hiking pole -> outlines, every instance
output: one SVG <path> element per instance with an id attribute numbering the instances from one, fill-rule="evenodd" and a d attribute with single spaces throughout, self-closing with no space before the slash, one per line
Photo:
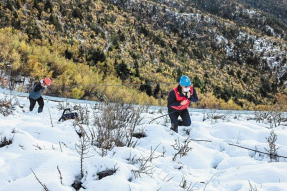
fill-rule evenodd
<path id="1" fill-rule="evenodd" d="M 150 124 L 156 120 L 156 119 L 169 115 L 170 113 L 163 115 L 155 118 L 150 121 L 149 124 Z M 171 113 L 173 113 L 172 111 Z"/>
<path id="2" fill-rule="evenodd" d="M 174 110 L 176 111 L 173 111 L 169 113 L 155 118 L 150 121 L 149 124 L 150 124 L 156 120 L 157 119 L 168 115 L 178 111 L 179 110 Z M 182 106 L 181 105 L 181 107 L 182 107 Z"/>

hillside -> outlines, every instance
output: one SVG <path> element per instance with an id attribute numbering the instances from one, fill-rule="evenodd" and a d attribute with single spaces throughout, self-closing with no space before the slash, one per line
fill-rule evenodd
<path id="1" fill-rule="evenodd" d="M 117 101 L 145 104 L 165 104 L 167 94 L 175 85 L 182 74 L 189 75 L 200 93 L 200 101 L 195 107 L 246 109 L 254 109 L 260 105 L 268 105 L 277 101 L 275 95 L 279 96 L 286 93 L 284 84 L 287 76 L 286 70 L 287 28 L 283 12 L 280 17 L 272 12 L 265 10 L 264 6 L 252 5 L 247 0 L 243 3 L 231 0 L 221 1 L 216 0 L 210 1 L 132 1 L 128 0 L 110 1 L 99 1 L 85 0 L 81 1 L 17 0 L 17 1 L 0 1 L 0 62 L 1 76 L 12 75 L 12 81 L 22 76 L 31 77 L 36 80 L 48 76 L 53 77 L 53 86 L 50 90 L 49 94 L 85 99 Z M 117 85 L 124 84 L 135 84 L 132 86 L 104 86 L 99 84 Z"/>

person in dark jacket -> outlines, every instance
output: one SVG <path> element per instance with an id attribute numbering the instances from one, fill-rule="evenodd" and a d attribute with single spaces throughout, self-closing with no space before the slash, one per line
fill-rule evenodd
<path id="1" fill-rule="evenodd" d="M 38 109 L 38 113 L 41 113 L 43 110 L 44 105 L 44 101 L 41 95 L 44 90 L 49 86 L 51 85 L 51 80 L 50 78 L 46 78 L 41 80 L 39 81 L 41 82 L 36 82 L 33 87 L 31 92 L 29 93 L 29 97 L 30 105 L 29 110 L 31 111 L 33 110 L 36 103 L 37 102 L 39 106 Z"/>
<path id="2" fill-rule="evenodd" d="M 192 102 L 196 102 L 198 101 L 198 97 L 195 89 L 190 85 L 192 85 L 191 81 L 187 76 L 183 75 L 180 79 L 179 85 L 172 90 L 169 94 L 167 101 L 168 101 L 168 106 L 167 104 L 170 121 L 171 119 L 172 130 L 178 133 L 178 126 L 189 126 L 191 125 L 191 121 L 188 110 L 187 109 L 191 101 Z M 179 115 L 180 116 L 182 120 L 178 120 Z"/>

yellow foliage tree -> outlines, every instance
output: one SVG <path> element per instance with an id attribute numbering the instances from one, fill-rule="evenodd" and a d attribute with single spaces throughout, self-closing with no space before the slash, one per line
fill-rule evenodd
<path id="1" fill-rule="evenodd" d="M 73 88 L 71 94 L 70 94 L 72 98 L 79 99 L 83 97 L 84 93 L 84 91 L 79 88 Z"/>

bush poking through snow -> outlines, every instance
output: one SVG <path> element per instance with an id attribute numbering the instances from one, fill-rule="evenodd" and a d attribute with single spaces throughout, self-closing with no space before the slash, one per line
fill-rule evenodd
<path id="1" fill-rule="evenodd" d="M 141 177 L 141 174 L 145 174 L 152 177 L 154 168 L 151 163 L 153 159 L 160 157 L 161 156 L 155 156 L 154 158 L 154 154 L 159 145 L 157 145 L 157 146 L 153 151 L 151 147 L 151 152 L 149 156 L 147 157 L 145 157 L 143 156 L 136 160 L 140 163 L 140 166 L 138 170 L 132 170 L 132 172 L 135 178 Z M 131 159 L 134 160 L 134 159 L 135 158 Z"/>
<path id="2" fill-rule="evenodd" d="M 189 147 L 190 140 L 189 137 L 188 138 L 184 140 L 183 144 L 180 143 L 179 139 L 176 140 L 175 138 L 175 144 L 173 145 L 171 145 L 176 151 L 177 149 L 177 153 L 175 153 L 173 159 L 171 160 L 175 161 L 178 154 L 179 155 L 181 156 L 179 157 L 187 156 L 188 152 L 193 148 Z"/>
<path id="3" fill-rule="evenodd" d="M 105 177 L 110 176 L 117 172 L 118 168 L 113 167 L 115 168 L 111 169 L 107 169 L 103 171 L 97 173 L 99 180 L 100 180 Z"/>
<path id="4" fill-rule="evenodd" d="M 6 137 L 2 138 L 1 136 L 0 144 L 0 148 L 11 144 L 13 143 L 13 138 L 15 137 L 13 137 L 9 139 Z"/>
<path id="5" fill-rule="evenodd" d="M 270 162 L 278 162 L 279 160 L 277 150 L 280 148 L 275 146 L 277 145 L 275 143 L 277 139 L 277 135 L 273 132 L 275 131 L 273 129 L 270 133 L 270 134 L 268 138 L 266 136 L 266 140 L 267 140 L 269 145 L 269 149 L 264 148 L 266 149 L 265 150 L 270 154 L 268 154 L 270 159 Z"/>
<path id="6" fill-rule="evenodd" d="M 84 184 L 82 182 L 76 179 L 71 186 L 76 190 L 78 191 L 79 190 L 82 188 L 82 184 Z"/>
<path id="7" fill-rule="evenodd" d="M 90 143 L 87 139 L 85 135 L 85 134 L 82 135 L 80 139 L 80 143 L 79 144 L 75 144 L 75 148 L 78 153 L 80 156 L 80 172 L 81 172 L 80 176 L 76 177 L 76 179 L 72 185 L 71 186 L 76 190 L 78 190 L 82 188 L 82 184 L 81 180 L 84 176 L 83 167 L 84 159 L 86 158 L 90 158 L 87 155 L 89 151 L 90 146 L 91 147 Z"/>
<path id="8" fill-rule="evenodd" d="M 203 121 L 208 120 L 212 121 L 211 122 L 211 124 L 219 123 L 218 122 L 218 120 L 227 121 L 229 122 L 230 121 L 231 113 L 233 112 L 229 111 L 228 110 L 225 114 L 221 114 L 215 113 L 218 111 L 216 110 L 211 110 L 210 112 L 206 114 L 204 111 L 203 117 Z"/>
<path id="9" fill-rule="evenodd" d="M 270 129 L 271 129 L 280 125 L 281 125 L 282 122 L 286 122 L 287 120 L 286 116 L 285 118 L 283 112 L 272 110 L 274 111 L 256 111 L 255 114 L 255 118 L 256 122 L 260 123 L 269 123 L 270 125 Z"/>
<path id="10" fill-rule="evenodd" d="M 46 185 L 41 182 L 36 175 L 34 171 L 30 168 L 30 169 L 33 173 L 38 182 L 39 182 L 44 189 L 45 191 L 49 191 L 49 190 L 46 186 Z"/>
<path id="11" fill-rule="evenodd" d="M 141 115 L 141 108 L 135 108 L 130 105 L 126 105 L 118 103 L 114 104 L 109 104 L 102 108 L 103 112 L 101 113 L 103 114 L 95 115 L 94 122 L 93 126 L 89 130 L 91 137 L 95 139 L 90 141 L 97 144 L 101 149 L 101 156 L 105 156 L 108 150 L 112 150 L 115 146 L 120 147 L 126 146 L 129 147 L 133 147 L 137 144 L 133 140 L 133 136 L 135 132 L 135 128 L 141 120 L 140 113 Z"/>
<path id="12" fill-rule="evenodd" d="M 78 108 L 79 114 L 79 123 L 87 125 L 89 125 L 89 112 L 87 108 L 83 108 L 80 106 L 76 107 Z"/>
<path id="13" fill-rule="evenodd" d="M 257 191 L 257 189 L 255 185 L 253 186 L 250 182 L 249 180 L 248 180 L 250 188 L 249 187 L 249 191 Z"/>
<path id="14" fill-rule="evenodd" d="M 12 100 L 9 100 L 5 98 L 1 99 L 0 100 L 0 114 L 4 116 L 7 116 L 13 113 L 14 109 L 13 105 L 12 104 Z"/>
<path id="15" fill-rule="evenodd" d="M 86 136 L 82 136 L 80 139 L 80 144 L 76 144 L 75 147 L 76 150 L 80 156 L 80 162 L 81 178 L 85 177 L 84 176 L 83 171 L 83 163 L 85 158 L 89 158 L 85 155 L 87 155 L 89 151 L 88 149 L 90 148 L 90 144 L 88 140 L 87 141 Z"/>
<path id="16" fill-rule="evenodd" d="M 147 137 L 146 133 L 144 132 L 136 132 L 135 134 L 134 132 L 132 136 L 139 139 L 146 137 Z"/>
<path id="17" fill-rule="evenodd" d="M 179 185 L 180 187 L 187 191 L 193 191 L 194 189 L 193 190 L 194 186 L 195 188 L 196 182 L 193 186 L 191 181 L 189 185 L 188 185 L 187 181 L 184 176 L 183 174 L 182 179 Z"/>

